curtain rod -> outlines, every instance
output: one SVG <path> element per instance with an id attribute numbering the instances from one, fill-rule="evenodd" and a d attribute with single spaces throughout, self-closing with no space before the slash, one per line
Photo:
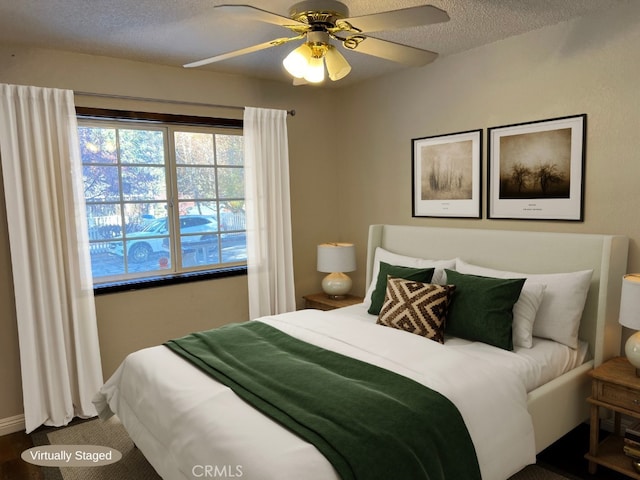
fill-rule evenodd
<path id="1" fill-rule="evenodd" d="M 140 101 L 157 102 L 171 104 L 196 106 L 220 108 L 240 110 L 244 110 L 246 108 L 242 106 L 223 105 L 207 103 L 182 101 L 163 99 L 158 99 L 142 97 L 128 96 L 109 94 L 94 93 L 90 92 L 74 91 L 74 94 L 82 96 L 89 96 L 107 98 L 127 100 Z M 295 116 L 296 112 L 293 108 L 292 110 L 287 110 L 287 115 Z"/>

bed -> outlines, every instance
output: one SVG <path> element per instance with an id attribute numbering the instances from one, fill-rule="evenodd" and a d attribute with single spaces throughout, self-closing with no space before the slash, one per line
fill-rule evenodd
<path id="1" fill-rule="evenodd" d="M 484 480 L 504 480 L 536 459 L 534 455 L 588 418 L 589 370 L 619 353 L 621 332 L 617 319 L 622 275 L 626 272 L 628 240 L 621 236 L 382 225 L 372 225 L 369 230 L 366 283 L 371 294 L 383 258 L 396 265 L 421 266 L 444 262 L 434 270 L 465 279 L 487 276 L 512 283 L 525 272 L 532 287 L 544 284 L 538 306 L 538 313 L 552 289 L 559 291 L 574 282 L 566 273 L 589 272 L 575 333 L 562 343 L 533 335 L 532 345 L 509 350 L 467 339 L 448 336 L 443 345 L 397 329 L 380 327 L 372 314 L 369 294 L 366 303 L 329 312 L 301 311 L 257 320 L 262 323 L 308 343 L 393 371 L 442 393 L 458 407 L 473 439 Z M 219 476 L 270 479 L 328 479 L 341 478 L 319 450 L 239 399 L 235 393 L 162 345 L 130 354 L 93 400 L 102 419 L 116 414 L 140 449 L 164 480 Z M 447 365 L 457 365 L 455 379 L 446 371 Z M 490 394 L 482 393 L 479 385 L 486 386 Z"/>

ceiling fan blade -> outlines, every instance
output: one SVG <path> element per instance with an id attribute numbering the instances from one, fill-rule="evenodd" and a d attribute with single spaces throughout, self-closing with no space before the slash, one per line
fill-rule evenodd
<path id="1" fill-rule="evenodd" d="M 304 38 L 304 35 L 299 35 L 295 37 L 286 37 L 277 39 L 267 42 L 242 49 L 218 55 L 194 62 L 183 65 L 183 67 L 188 68 L 197 67 L 247 54 L 273 47 L 281 45 L 290 41 L 297 40 Z"/>
<path id="2" fill-rule="evenodd" d="M 285 27 L 292 26 L 304 26 L 304 24 L 288 17 L 283 16 L 264 10 L 248 5 L 230 5 L 226 4 L 212 7 L 218 11 L 232 15 L 242 16 L 244 19 L 269 23 Z"/>
<path id="3" fill-rule="evenodd" d="M 367 15 L 340 20 L 335 23 L 339 27 L 344 21 L 362 32 L 371 32 L 386 31 L 399 28 L 427 25 L 435 23 L 445 22 L 450 19 L 448 15 L 445 11 L 429 5 L 425 5 Z"/>
<path id="4" fill-rule="evenodd" d="M 364 39 L 358 43 L 356 47 L 350 50 L 382 58 L 409 66 L 423 66 L 433 61 L 437 58 L 438 54 L 434 52 L 375 38 L 369 37 L 364 37 Z"/>

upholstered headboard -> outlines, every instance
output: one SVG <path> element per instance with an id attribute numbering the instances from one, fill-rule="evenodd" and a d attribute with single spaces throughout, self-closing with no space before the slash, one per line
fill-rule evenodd
<path id="1" fill-rule="evenodd" d="M 622 279 L 627 267 L 628 239 L 624 236 L 589 234 L 557 233 L 472 229 L 384 225 L 371 225 L 369 232 L 367 266 L 367 285 L 370 285 L 375 248 L 379 246 L 394 253 L 415 257 L 440 260 L 458 257 L 468 262 L 496 269 L 530 273 L 557 273 L 593 269 L 592 280 L 581 322 L 579 333 L 580 338 L 588 342 L 595 366 L 620 353 L 621 328 L 618 322 L 619 303 Z"/>

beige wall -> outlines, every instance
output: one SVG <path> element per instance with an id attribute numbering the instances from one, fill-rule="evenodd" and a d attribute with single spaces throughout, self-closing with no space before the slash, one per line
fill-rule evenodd
<path id="1" fill-rule="evenodd" d="M 342 144 L 344 158 L 339 176 L 341 205 L 348 205 L 339 216 L 341 237 L 357 242 L 360 266 L 364 264 L 367 226 L 373 223 L 389 223 L 476 228 L 607 233 L 628 235 L 631 239 L 629 270 L 640 271 L 640 190 L 640 139 L 640 59 L 636 46 L 640 44 L 640 4 L 550 27 L 438 60 L 430 66 L 379 79 L 340 92 L 345 112 Z M 411 218 L 411 139 L 483 128 L 483 159 L 486 155 L 486 128 L 582 113 L 587 113 L 585 221 L 581 223 L 499 220 Z M 361 271 L 354 288 L 365 291 Z M 483 213 L 486 192 L 483 181 Z"/>
<path id="2" fill-rule="evenodd" d="M 189 101 L 295 109 L 299 114 L 289 119 L 292 213 L 297 297 L 316 290 L 321 276 L 315 270 L 315 244 L 331 240 L 351 240 L 357 243 L 359 270 L 353 274 L 355 293 L 364 293 L 364 261 L 368 224 L 387 223 L 482 228 L 627 234 L 631 239 L 629 271 L 640 271 L 639 226 L 640 197 L 635 187 L 640 174 L 638 127 L 640 120 L 640 96 L 637 92 L 640 64 L 635 46 L 640 44 L 640 5 L 636 5 L 565 23 L 441 59 L 431 65 L 340 89 L 293 88 L 288 85 L 90 56 L 0 46 L 0 82 L 67 88 L 76 90 Z M 583 223 L 411 218 L 411 139 L 421 137 L 575 114 L 588 114 L 585 216 Z M 101 296 L 96 299 L 104 373 L 108 376 L 129 351 L 193 330 L 247 318 L 246 277 L 235 278 Z M 0 270 L 0 381 L 5 387 L 0 398 L 0 419 L 22 413 L 11 274 L 7 268 Z M 171 112 L 220 115 L 234 113 L 122 102 L 114 102 L 78 97 L 77 104 L 164 110 Z M 0 261 L 7 266 L 10 262 L 3 197 L 0 201 Z M 341 113 L 330 116 L 333 106 Z"/>

